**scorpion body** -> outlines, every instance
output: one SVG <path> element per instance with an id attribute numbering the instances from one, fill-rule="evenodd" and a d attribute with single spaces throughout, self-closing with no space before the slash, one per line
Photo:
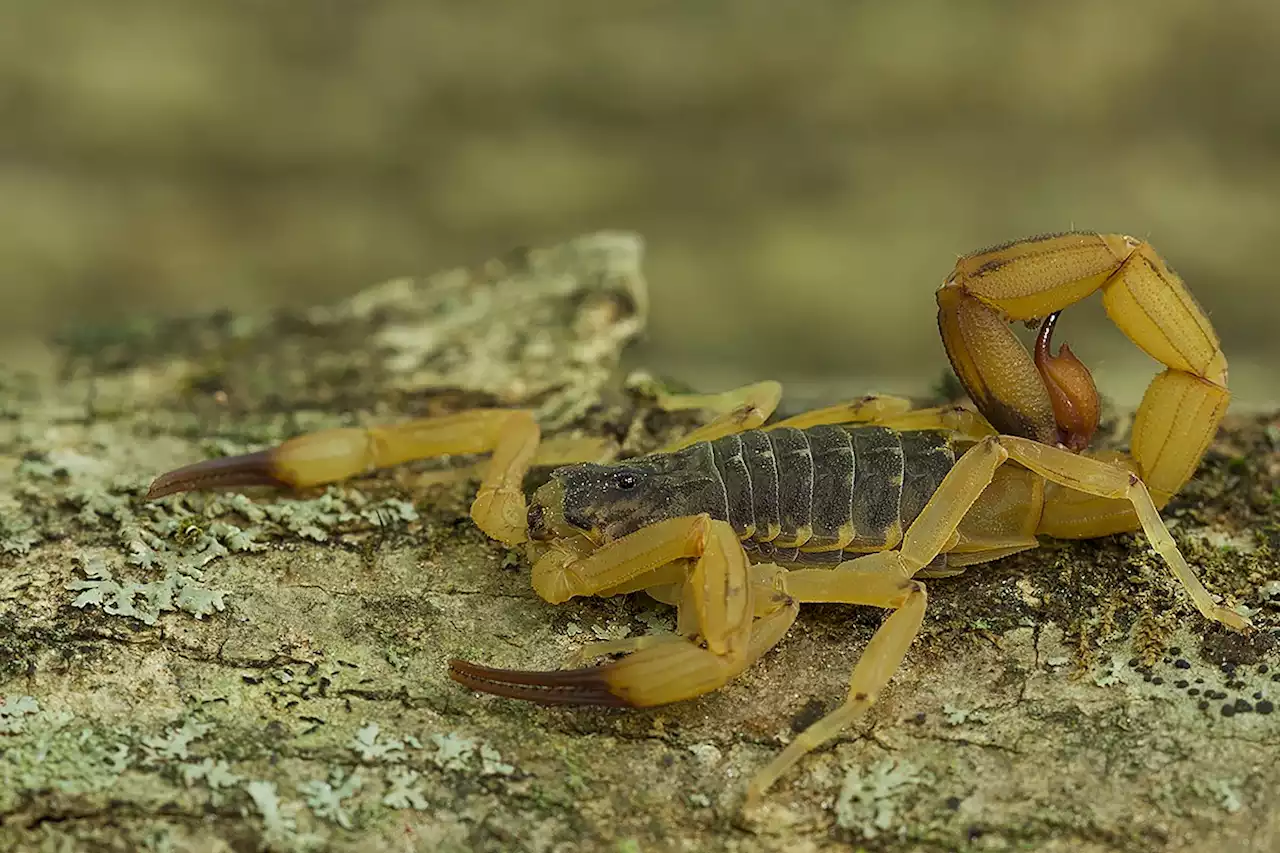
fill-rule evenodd
<path id="1" fill-rule="evenodd" d="M 713 519 L 729 523 L 754 562 L 770 562 L 790 566 L 831 566 L 865 553 L 895 548 L 955 462 L 958 443 L 945 433 L 933 430 L 903 432 L 879 426 L 820 425 L 807 428 L 756 429 L 696 444 L 672 453 L 652 455 L 613 465 L 580 464 L 559 469 L 554 475 L 563 487 L 565 520 L 580 529 L 600 529 L 606 539 L 617 539 L 656 521 L 705 513 Z M 542 503 L 535 503 L 531 529 L 537 530 Z M 600 516 L 608 506 L 608 522 Z"/>

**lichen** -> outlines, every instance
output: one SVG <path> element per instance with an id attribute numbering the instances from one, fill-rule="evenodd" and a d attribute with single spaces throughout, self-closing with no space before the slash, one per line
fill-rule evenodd
<path id="1" fill-rule="evenodd" d="M 1233 783 L 1223 780 L 1216 780 L 1209 783 L 1210 790 L 1217 798 L 1222 808 L 1229 813 L 1239 812 L 1243 807 L 1242 803 Z"/>
<path id="2" fill-rule="evenodd" d="M 479 776 L 512 776 L 515 772 L 515 766 L 503 761 L 500 753 L 490 745 L 482 743 L 479 748 L 480 767 Z"/>
<path id="3" fill-rule="evenodd" d="M 181 765 L 180 770 L 183 781 L 189 788 L 200 781 L 215 792 L 235 787 L 242 782 L 242 778 L 231 772 L 226 760 L 206 758 L 199 762 Z"/>
<path id="4" fill-rule="evenodd" d="M 45 539 L 44 534 L 36 528 L 36 523 L 30 516 L 20 513 L 0 513 L 0 552 L 11 555 L 24 556 Z"/>
<path id="5" fill-rule="evenodd" d="M 364 780 L 357 771 L 346 774 L 339 770 L 334 770 L 328 780 L 311 780 L 298 786 L 299 792 L 305 795 L 307 803 L 317 818 L 332 822 L 345 829 L 351 829 L 353 825 L 350 813 L 344 805 L 346 801 L 354 797 L 363 786 Z"/>
<path id="6" fill-rule="evenodd" d="M 322 839 L 299 835 L 296 815 L 297 805 L 292 803 L 283 803 L 278 796 L 276 783 L 264 780 L 253 780 L 246 784 L 245 789 L 262 819 L 264 828 L 263 841 L 268 848 L 292 851 L 317 846 Z"/>
<path id="7" fill-rule="evenodd" d="M 97 558 L 86 558 L 80 561 L 80 568 L 87 578 L 66 583 L 64 589 L 80 593 L 70 603 L 77 608 L 96 606 L 109 615 L 135 618 L 147 625 L 155 625 L 162 613 L 181 610 L 199 619 L 225 609 L 227 591 L 207 587 L 188 575 L 171 570 L 159 581 L 140 583 L 130 580 L 118 581 L 102 560 Z"/>
<path id="8" fill-rule="evenodd" d="M 24 719 L 29 715 L 39 712 L 39 704 L 32 696 L 10 695 L 0 698 L 0 734 L 16 734 L 24 731 Z"/>
<path id="9" fill-rule="evenodd" d="M 192 742 L 204 736 L 214 729 L 213 724 L 188 720 L 181 727 L 168 730 L 164 735 L 145 737 L 141 740 L 144 762 L 155 763 L 185 759 L 189 757 L 188 749 Z"/>
<path id="10" fill-rule="evenodd" d="M 350 746 L 365 762 L 378 762 L 393 763 L 403 761 L 405 757 L 405 741 L 392 738 L 381 738 L 380 726 L 372 721 L 357 731 Z"/>
<path id="11" fill-rule="evenodd" d="M 74 717 L 66 713 L 41 712 L 24 715 L 24 731 L 12 740 L 6 740 L 0 753 L 0 813 L 12 808 L 21 796 L 52 791 L 75 795 L 109 791 L 133 762 L 127 734 L 118 730 L 72 725 Z"/>
<path id="12" fill-rule="evenodd" d="M 868 768 L 854 767 L 847 772 L 835 803 L 837 822 L 840 827 L 854 831 L 865 839 L 872 839 L 886 833 L 896 825 L 904 797 L 915 788 L 928 783 L 929 777 L 906 761 L 883 760 Z"/>
<path id="13" fill-rule="evenodd" d="M 478 747 L 477 741 L 449 733 L 451 734 L 432 734 L 431 741 L 436 745 L 436 752 L 430 759 L 440 768 L 446 770 L 465 770 Z"/>
<path id="14" fill-rule="evenodd" d="M 987 715 L 982 709 L 965 709 L 949 704 L 943 704 L 943 714 L 948 726 L 958 726 L 968 723 L 982 723 L 987 722 Z"/>
<path id="15" fill-rule="evenodd" d="M 421 776 L 420 772 L 404 768 L 391 768 L 387 774 L 387 791 L 380 800 L 383 805 L 393 809 L 411 809 L 422 811 L 428 809 L 428 803 L 420 782 Z"/>

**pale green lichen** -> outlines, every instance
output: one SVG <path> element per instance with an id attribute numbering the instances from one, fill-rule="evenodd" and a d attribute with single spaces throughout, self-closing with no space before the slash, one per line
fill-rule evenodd
<path id="1" fill-rule="evenodd" d="M 709 767 L 713 767 L 719 764 L 722 760 L 722 751 L 712 743 L 696 743 L 691 745 L 687 748 L 689 752 L 695 756 L 700 762 Z"/>
<path id="2" fill-rule="evenodd" d="M 345 829 L 351 829 L 353 825 L 350 813 L 344 805 L 345 801 L 354 797 L 363 786 L 364 780 L 357 771 L 345 776 L 339 769 L 331 772 L 328 781 L 314 780 L 306 782 L 298 786 L 298 791 L 306 796 L 308 805 L 317 818 L 335 823 Z"/>
<path id="3" fill-rule="evenodd" d="M 0 811 L 13 808 L 19 797 L 32 792 L 55 791 L 67 794 L 85 794 L 109 790 L 132 763 L 126 734 L 118 731 L 104 731 L 89 727 L 71 727 L 71 713 L 42 713 L 25 715 L 27 732 L 19 735 L 0 750 Z"/>
<path id="4" fill-rule="evenodd" d="M 499 752 L 487 744 L 481 744 L 479 751 L 479 756 L 481 760 L 480 775 L 485 776 L 496 775 L 509 776 L 514 774 L 515 770 L 513 765 L 503 762 Z"/>
<path id="5" fill-rule="evenodd" d="M 25 717 L 39 712 L 39 704 L 33 697 L 22 695 L 10 695 L 0 699 L 0 734 L 16 734 L 24 731 Z"/>
<path id="6" fill-rule="evenodd" d="M 259 504 L 238 493 L 218 496 L 204 503 L 203 516 L 219 517 L 231 512 L 239 515 L 255 526 L 247 532 L 225 521 L 215 522 L 209 529 L 232 550 L 258 551 L 266 546 L 259 540 L 266 535 L 286 536 L 290 535 L 320 543 L 329 542 L 337 530 L 374 529 L 417 521 L 420 517 L 411 503 L 392 497 L 374 500 L 355 488 L 331 486 L 321 495 L 312 499 L 280 497 L 267 504 Z"/>
<path id="7" fill-rule="evenodd" d="M 380 738 L 381 732 L 377 723 L 370 723 L 357 731 L 349 747 L 359 754 L 362 760 L 369 762 L 381 762 L 394 763 L 405 759 L 404 741 L 392 738 Z"/>
<path id="8" fill-rule="evenodd" d="M 466 769 L 478 746 L 477 741 L 449 733 L 451 734 L 433 734 L 430 740 L 436 745 L 437 751 L 430 759 L 441 769 L 450 770 L 462 770 Z"/>
<path id="9" fill-rule="evenodd" d="M 1243 807 L 1239 795 L 1231 783 L 1225 780 L 1216 780 L 1209 783 L 1210 790 L 1222 808 L 1229 813 L 1239 812 Z"/>
<path id="10" fill-rule="evenodd" d="M 239 785 L 242 779 L 230 771 L 229 766 L 226 761 L 219 759 L 205 758 L 200 763 L 181 764 L 180 771 L 184 783 L 190 787 L 201 781 L 215 792 Z"/>
<path id="11" fill-rule="evenodd" d="M 267 514 L 264 508 L 242 493 L 231 493 L 221 496 L 216 500 L 229 511 L 234 511 L 252 523 L 259 524 L 267 520 Z M 209 511 L 217 512 L 216 503 Z"/>
<path id="12" fill-rule="evenodd" d="M 428 809 L 428 802 L 421 787 L 419 772 L 406 768 L 396 767 L 389 770 L 387 776 L 388 791 L 381 799 L 382 805 L 395 809 L 405 809 L 410 808 L 421 811 Z"/>
<path id="13" fill-rule="evenodd" d="M 248 553 L 264 551 L 268 546 L 257 539 L 261 532 L 257 527 L 246 530 L 226 522 L 216 522 L 209 527 L 210 534 L 225 544 L 230 551 L 240 553 Z"/>
<path id="14" fill-rule="evenodd" d="M 246 683 L 261 684 L 270 696 L 283 707 L 291 707 L 301 700 L 312 698 L 319 692 L 344 681 L 352 671 L 351 667 L 335 660 L 331 660 L 305 667 L 279 667 L 268 672 L 265 682 L 263 676 L 255 674 L 246 674 L 242 677 Z"/>
<path id="15" fill-rule="evenodd" d="M 946 723 L 951 726 L 957 726 L 969 723 L 984 723 L 988 720 L 986 713 L 980 709 L 972 709 L 968 710 L 944 703 L 943 712 Z"/>
<path id="16" fill-rule="evenodd" d="M 500 754 L 490 746 L 474 739 L 464 737 L 451 733 L 445 734 L 433 734 L 430 739 L 436 746 L 436 753 L 430 758 L 437 767 L 445 770 L 458 771 L 466 770 L 473 764 L 473 758 L 479 758 L 480 762 L 479 775 L 511 775 L 516 771 L 513 766 L 502 762 Z"/>
<path id="17" fill-rule="evenodd" d="M 591 630 L 593 634 L 598 640 L 607 641 L 614 641 L 623 639 L 631 635 L 631 626 L 624 624 L 613 624 L 606 626 L 597 624 L 592 626 Z"/>
<path id="18" fill-rule="evenodd" d="M 162 736 L 144 737 L 141 741 L 143 749 L 143 760 L 148 763 L 156 763 L 189 758 L 188 749 L 192 742 L 209 733 L 215 727 L 210 723 L 203 723 L 188 719 L 181 727 L 169 730 Z"/>
<path id="19" fill-rule="evenodd" d="M 647 606 L 635 617 L 648 628 L 647 633 L 671 633 L 675 631 L 676 625 L 675 618 L 670 608 Z"/>
<path id="20" fill-rule="evenodd" d="M 44 540 L 44 534 L 38 530 L 35 521 L 24 513 L 0 513 L 0 553 L 25 557 L 33 547 Z"/>
<path id="21" fill-rule="evenodd" d="M 1113 653 L 1099 666 L 1094 670 L 1093 683 L 1100 687 L 1109 687 L 1123 682 L 1123 674 L 1126 669 L 1124 662 L 1119 653 Z"/>
<path id="22" fill-rule="evenodd" d="M 223 521 L 213 521 L 206 527 L 192 522 L 194 515 L 184 511 L 171 512 L 160 504 L 146 504 L 135 511 L 136 487 L 130 484 L 105 489 L 90 483 L 101 461 L 72 451 L 57 450 L 27 458 L 18 471 L 32 477 L 48 476 L 69 479 L 59 498 L 75 510 L 75 521 L 92 531 L 114 523 L 115 538 L 128 564 L 143 570 L 164 572 L 161 578 L 122 578 L 103 556 L 86 556 L 80 562 L 84 578 L 71 581 L 64 588 L 79 593 L 72 602 L 78 609 L 96 605 L 109 615 L 135 618 L 146 624 L 155 624 L 162 613 L 180 610 L 200 619 L 225 609 L 226 591 L 201 584 L 205 567 L 230 553 L 262 550 L 255 533 Z M 29 530 L 21 541 L 35 543 L 43 535 L 38 530 Z"/>
<path id="23" fill-rule="evenodd" d="M 89 558 L 81 561 L 80 568 L 87 578 L 68 582 L 63 588 L 79 593 L 70 603 L 78 609 L 96 605 L 109 615 L 135 618 L 149 625 L 155 625 L 161 613 L 179 610 L 185 611 L 199 619 L 225 609 L 226 591 L 206 587 L 188 575 L 171 572 L 161 580 L 143 583 L 130 580 L 118 581 L 100 558 Z"/>
<path id="24" fill-rule="evenodd" d="M 103 515 L 119 523 L 126 523 L 134 519 L 129 500 L 125 497 L 113 494 L 98 488 L 85 487 L 71 489 L 66 494 L 66 499 L 78 509 L 76 520 L 87 527 L 97 527 L 104 523 Z"/>
<path id="25" fill-rule="evenodd" d="M 330 539 L 329 529 L 339 524 L 356 520 L 359 516 L 351 511 L 335 490 L 330 490 L 319 498 L 310 501 L 284 500 L 264 506 L 268 517 L 302 538 L 324 543 Z"/>
<path id="26" fill-rule="evenodd" d="M 405 516 L 407 520 L 416 519 L 416 513 L 409 505 L 407 514 L 404 509 L 405 504 L 400 501 L 369 504 L 361 493 L 355 490 L 332 487 L 314 500 L 280 500 L 264 506 L 267 517 L 298 536 L 318 542 L 328 542 L 333 528 L 361 521 L 375 525 L 380 523 L 384 513 L 391 518 Z"/>
<path id="27" fill-rule="evenodd" d="M 121 526 L 119 537 L 128 555 L 127 562 L 132 565 L 148 570 L 155 568 L 162 558 L 159 552 L 165 548 L 162 540 L 147 529 L 131 524 L 126 524 Z"/>
<path id="28" fill-rule="evenodd" d="M 920 773 L 909 763 L 884 760 L 869 768 L 854 767 L 847 772 L 835 804 L 837 822 L 840 827 L 859 833 L 864 839 L 873 839 L 887 832 L 896 824 L 904 796 L 913 789 L 929 781 L 927 776 Z"/>
<path id="29" fill-rule="evenodd" d="M 267 847 L 278 849 L 293 850 L 308 846 L 305 839 L 298 834 L 296 814 L 297 806 L 291 803 L 282 803 L 278 796 L 275 783 L 263 780 L 253 780 L 246 784 L 245 789 L 261 817 L 264 825 L 263 841 Z"/>

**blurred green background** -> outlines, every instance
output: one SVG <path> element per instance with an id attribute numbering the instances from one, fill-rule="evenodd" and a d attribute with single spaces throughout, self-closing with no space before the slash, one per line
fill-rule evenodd
<path id="1" fill-rule="evenodd" d="M 1016 237 L 1073 228 L 1124 231 L 1153 241 L 1209 310 L 1227 349 L 1239 408 L 1280 405 L 1276 251 L 1280 232 L 1280 2 L 1144 2 L 677 2 L 176 2 L 172 0 L 0 0 L 0 355 L 19 362 L 59 326 L 156 314 L 305 304 L 337 298 L 388 277 L 428 272 L 600 228 L 634 229 L 646 235 L 653 304 L 651 332 L 637 360 L 710 389 L 770 376 L 799 383 L 799 393 L 920 392 L 935 384 L 946 367 L 934 326 L 933 292 L 961 253 Z M 1133 404 L 1155 367 L 1092 310 L 1065 317 L 1059 330 L 1116 400 Z"/>

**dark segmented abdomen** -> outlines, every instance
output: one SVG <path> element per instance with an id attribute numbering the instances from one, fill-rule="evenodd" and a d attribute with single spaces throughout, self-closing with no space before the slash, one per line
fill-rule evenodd
<path id="1" fill-rule="evenodd" d="M 730 523 L 757 559 L 796 564 L 834 564 L 861 554 L 895 547 L 954 464 L 954 453 L 946 433 L 926 431 L 900 433 L 883 427 L 823 425 L 803 430 L 787 428 L 748 431 L 711 442 L 715 464 L 724 482 Z"/>
<path id="2" fill-rule="evenodd" d="M 748 452 L 741 435 L 730 435 L 711 442 L 715 465 L 721 476 L 725 490 L 728 515 L 727 519 L 740 539 L 750 539 L 758 533 L 755 517 L 754 491 L 746 457 Z M 749 441 L 751 436 L 743 434 Z"/>
<path id="3" fill-rule="evenodd" d="M 814 475 L 814 459 L 806 431 L 793 428 L 779 428 L 765 432 L 772 444 L 776 461 L 779 502 L 779 534 L 771 541 L 775 547 L 781 549 L 803 546 L 811 536 L 811 521 Z"/>
<path id="4" fill-rule="evenodd" d="M 849 428 L 853 440 L 856 470 L 851 509 L 854 537 L 844 548 L 849 551 L 862 552 L 883 550 L 895 546 L 901 539 L 902 531 L 899 516 L 899 504 L 904 474 L 904 455 L 898 432 L 882 427 Z"/>
<path id="5" fill-rule="evenodd" d="M 752 501 L 755 529 L 752 542 L 769 542 L 780 533 L 778 472 L 773 446 L 765 432 L 760 430 L 752 430 L 741 434 L 744 456 L 752 490 Z"/>
<path id="6" fill-rule="evenodd" d="M 831 425 L 813 427 L 806 431 L 812 451 L 814 474 L 811 516 L 812 535 L 805 544 L 805 551 L 840 551 L 852 538 L 854 529 L 851 514 L 855 475 L 855 457 L 852 437 L 849 431 L 839 426 Z"/>
<path id="7" fill-rule="evenodd" d="M 913 431 L 899 433 L 905 464 L 899 514 L 904 531 L 914 521 L 955 463 L 954 450 L 946 434 L 932 431 Z"/>

